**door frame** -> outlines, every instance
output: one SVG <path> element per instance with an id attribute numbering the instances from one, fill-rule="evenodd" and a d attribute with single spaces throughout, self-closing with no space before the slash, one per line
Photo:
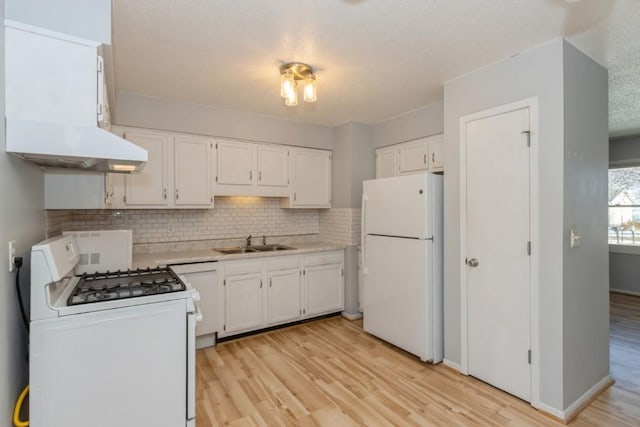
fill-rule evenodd
<path id="1" fill-rule="evenodd" d="M 540 326 L 539 303 L 539 216 L 539 164 L 538 160 L 539 144 L 539 123 L 538 96 L 525 99 L 467 115 L 460 118 L 459 158 L 460 198 L 460 222 L 459 226 L 460 262 L 459 266 L 460 288 L 461 354 L 461 373 L 468 376 L 468 318 L 467 267 L 464 262 L 466 252 L 467 226 L 467 157 L 466 152 L 467 138 L 466 127 L 467 123 L 529 107 L 530 135 L 530 157 L 529 161 L 530 173 L 530 237 L 532 244 L 530 267 L 531 374 L 531 405 L 536 408 L 540 406 L 539 335 Z"/>

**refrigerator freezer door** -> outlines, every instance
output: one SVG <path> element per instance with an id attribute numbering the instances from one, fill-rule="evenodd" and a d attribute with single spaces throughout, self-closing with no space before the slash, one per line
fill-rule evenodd
<path id="1" fill-rule="evenodd" d="M 432 198 L 433 174 L 415 174 L 410 175 L 363 181 L 363 229 L 365 234 L 372 234 L 418 238 L 422 239 L 431 237 L 431 213 L 426 207 L 432 205 Z"/>
<path id="2" fill-rule="evenodd" d="M 368 273 L 364 278 L 364 330 L 419 357 L 424 361 L 433 359 L 432 339 L 431 302 L 433 288 L 431 284 L 431 253 L 434 247 L 431 241 L 413 239 L 384 237 L 367 235 L 365 238 Z"/>

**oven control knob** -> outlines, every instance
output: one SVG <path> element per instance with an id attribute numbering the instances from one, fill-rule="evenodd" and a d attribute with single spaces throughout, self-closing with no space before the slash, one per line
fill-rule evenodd
<path id="1" fill-rule="evenodd" d="M 195 301 L 196 302 L 201 300 L 201 297 L 198 291 L 194 291 L 193 296 L 193 301 Z"/>

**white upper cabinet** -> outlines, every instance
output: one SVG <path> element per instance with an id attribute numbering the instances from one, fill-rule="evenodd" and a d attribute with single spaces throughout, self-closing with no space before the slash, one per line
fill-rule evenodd
<path id="1" fill-rule="evenodd" d="M 168 169 L 169 146 L 171 142 L 171 136 L 164 134 L 145 132 L 126 131 L 123 137 L 148 151 L 148 162 L 140 173 L 124 176 L 124 205 L 129 206 L 168 206 L 169 202 L 168 197 L 169 167 Z"/>
<path id="2" fill-rule="evenodd" d="M 429 138 L 428 156 L 429 162 L 429 170 L 435 172 L 444 171 L 443 140 L 443 135 L 439 134 Z"/>
<path id="3" fill-rule="evenodd" d="M 174 201 L 176 205 L 188 205 L 193 206 L 197 205 L 207 207 L 211 205 L 213 201 L 212 189 L 213 181 L 213 143 L 210 139 L 187 136 L 176 136 L 174 140 L 174 172 L 175 180 Z"/>
<path id="4" fill-rule="evenodd" d="M 214 157 L 215 153 L 213 140 L 204 137 L 181 135 L 152 131 L 123 129 L 115 129 L 115 131 L 123 134 L 124 138 L 148 150 L 148 161 L 140 173 L 128 175 L 110 174 L 113 190 L 111 209 L 179 208 L 210 208 L 215 205 L 212 191 L 215 161 Z"/>
<path id="5" fill-rule="evenodd" d="M 289 190 L 288 147 L 274 144 L 260 144 L 230 141 L 217 141 L 217 173 L 215 181 L 214 195 L 261 196 L 288 196 Z"/>
<path id="6" fill-rule="evenodd" d="M 254 144 L 235 142 L 222 142 L 220 141 L 216 143 L 217 149 L 217 177 L 216 182 L 219 190 L 223 190 L 222 185 L 241 186 L 251 186 L 254 181 L 253 171 L 254 167 Z M 220 193 L 216 190 L 216 194 Z"/>
<path id="7" fill-rule="evenodd" d="M 425 138 L 401 144 L 398 148 L 398 169 L 400 174 L 414 173 L 428 170 L 428 143 Z"/>
<path id="8" fill-rule="evenodd" d="M 387 147 L 376 150 L 376 178 L 382 178 L 395 176 L 397 173 L 397 156 L 398 150 L 396 146 L 390 146 L 392 147 Z"/>
<path id="9" fill-rule="evenodd" d="M 380 148 L 376 150 L 376 178 L 383 178 L 393 176 L 417 173 L 428 171 L 431 172 L 444 172 L 443 149 L 443 135 L 439 134 L 433 136 Z"/>
<path id="10" fill-rule="evenodd" d="M 263 187 L 279 187 L 287 189 L 289 182 L 289 170 L 288 159 L 289 149 L 283 146 L 271 145 L 257 145 L 258 177 L 257 185 Z"/>
<path id="11" fill-rule="evenodd" d="M 290 197 L 282 202 L 281 206 L 292 208 L 327 208 L 331 207 L 331 153 L 328 151 L 309 149 L 290 149 L 290 168 L 292 175 L 291 183 L 292 181 Z"/>

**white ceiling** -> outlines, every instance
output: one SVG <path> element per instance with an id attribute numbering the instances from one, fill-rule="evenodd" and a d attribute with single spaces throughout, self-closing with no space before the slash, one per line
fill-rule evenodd
<path id="1" fill-rule="evenodd" d="M 563 36 L 610 69 L 610 134 L 617 135 L 640 132 L 640 0 L 583 0 L 575 3 L 563 0 L 257 0 L 113 0 L 115 89 L 192 103 L 264 114 L 302 122 L 333 126 L 350 121 L 374 123 L 442 99 L 443 82 L 556 37 Z M 279 95 L 279 65 L 291 61 L 306 62 L 315 68 L 318 81 L 318 103 L 285 107 Z"/>

